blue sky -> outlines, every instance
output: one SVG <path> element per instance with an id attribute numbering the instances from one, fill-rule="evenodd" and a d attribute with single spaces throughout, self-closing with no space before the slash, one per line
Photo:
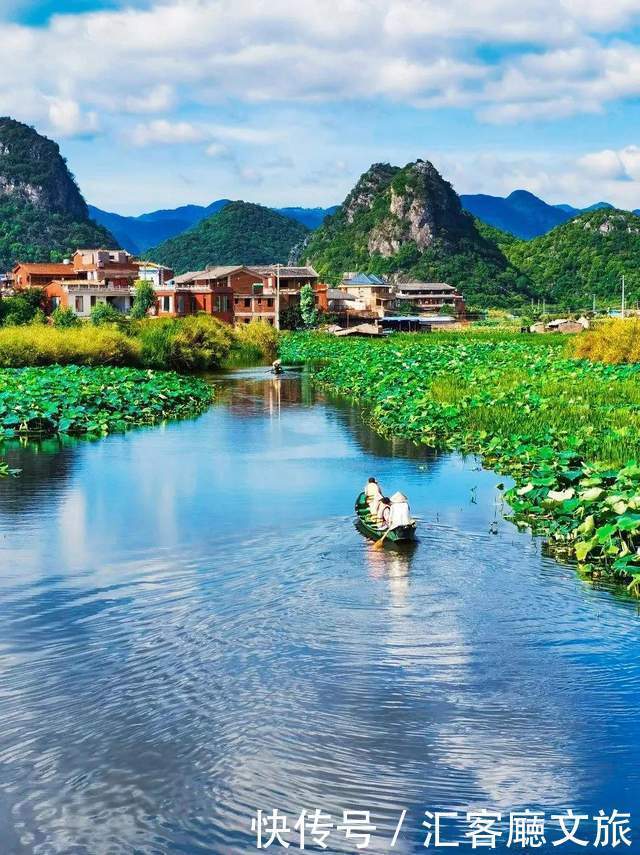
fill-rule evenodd
<path id="1" fill-rule="evenodd" d="M 0 0 L 0 29 L 4 59 L 0 87 L 0 112 L 27 122 L 58 141 L 88 201 L 110 210 L 129 214 L 192 202 L 204 204 L 221 197 L 250 199 L 272 205 L 328 205 L 342 200 L 360 173 L 376 160 L 402 164 L 420 157 L 431 160 L 459 191 L 503 194 L 525 187 L 550 201 L 585 205 L 604 198 L 629 209 L 640 207 L 640 147 L 637 104 L 640 93 L 640 0 L 519 0 L 449 0 L 304 0 L 170 0 L 123 3 L 118 0 L 75 0 L 71 2 Z"/>

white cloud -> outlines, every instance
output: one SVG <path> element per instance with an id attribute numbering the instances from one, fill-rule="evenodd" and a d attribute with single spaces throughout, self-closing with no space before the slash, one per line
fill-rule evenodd
<path id="1" fill-rule="evenodd" d="M 631 145 L 617 150 L 609 149 L 585 153 L 577 157 L 550 157 L 545 153 L 533 153 L 529 155 L 487 154 L 489 153 L 454 155 L 449 153 L 435 154 L 433 158 L 434 163 L 459 193 L 487 193 L 491 195 L 507 195 L 516 188 L 528 190 L 552 204 L 567 203 L 582 207 L 604 200 L 624 209 L 634 210 L 640 207 L 640 147 Z"/>
<path id="2" fill-rule="evenodd" d="M 174 106 L 175 102 L 175 95 L 173 87 L 167 84 L 160 84 L 153 87 L 147 92 L 141 94 L 127 95 L 124 101 L 124 109 L 129 112 L 134 113 L 150 113 L 165 112 Z M 117 109 L 117 104 L 112 105 Z"/>
<path id="3" fill-rule="evenodd" d="M 135 146 L 146 146 L 152 144 L 175 144 L 199 142 L 205 139 L 206 135 L 202 129 L 188 122 L 182 121 L 171 121 L 164 119 L 158 119 L 150 122 L 137 124 L 130 135 L 131 140 Z"/>
<path id="4" fill-rule="evenodd" d="M 95 133 L 98 128 L 98 119 L 96 113 L 92 111 L 83 113 L 78 103 L 72 99 L 64 98 L 52 98 L 49 103 L 48 114 L 49 121 L 56 134 L 61 137 L 86 135 Z"/>
<path id="5" fill-rule="evenodd" d="M 599 180 L 605 179 L 612 180 L 628 180 L 630 177 L 627 172 L 619 152 L 609 149 L 598 152 L 587 154 L 578 159 L 577 164 L 587 174 Z"/>
<path id="6" fill-rule="evenodd" d="M 230 151 L 227 146 L 225 146 L 219 143 L 211 143 L 205 148 L 205 153 L 208 157 L 221 159 L 230 157 Z"/>
<path id="7" fill-rule="evenodd" d="M 487 121 L 519 121 L 528 116 L 541 119 L 600 109 L 610 101 L 640 94 L 640 51 L 634 41 L 612 38 L 640 15 L 640 0 L 611 0 L 607 3 L 573 0 L 486 0 L 482 3 L 454 0 L 445 5 L 438 0 L 311 0 L 295 5 L 286 0 L 164 0 L 145 7 L 56 15 L 46 26 L 35 28 L 6 23 L 2 25 L 3 52 L 12 59 L 3 65 L 0 102 L 10 100 L 17 89 L 26 91 L 18 117 L 49 123 L 49 99 L 76 101 L 82 116 L 98 109 L 116 120 L 120 113 L 159 113 L 188 104 L 214 105 L 231 99 L 244 102 L 321 101 L 384 98 L 426 107 L 445 105 L 476 108 Z M 490 61 L 480 59 L 483 47 L 509 46 Z"/>

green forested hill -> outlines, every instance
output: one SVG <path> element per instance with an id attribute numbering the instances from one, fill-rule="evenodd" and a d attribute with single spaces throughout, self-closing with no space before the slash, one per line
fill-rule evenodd
<path id="1" fill-rule="evenodd" d="M 375 163 L 361 178 L 335 214 L 312 234 L 302 254 L 328 281 L 337 282 L 346 270 L 360 270 L 428 281 L 446 281 L 461 288 L 471 304 L 483 306 L 500 305 L 516 305 L 533 296 L 528 277 L 515 269 L 495 240 L 492 227 L 480 228 L 474 218 L 462 209 L 459 197 L 429 162 L 419 160 L 402 168 Z"/>
<path id="2" fill-rule="evenodd" d="M 616 300 L 620 293 L 621 278 L 624 273 L 629 300 L 640 300 L 640 217 L 632 213 L 614 209 L 602 209 L 582 214 L 544 235 L 529 241 L 516 240 L 502 246 L 510 261 L 531 278 L 537 295 L 553 302 L 575 304 L 577 296 L 584 302 L 590 302 L 592 295 L 605 300 Z"/>
<path id="3" fill-rule="evenodd" d="M 0 198 L 0 270 L 7 271 L 18 261 L 44 262 L 49 261 L 60 261 L 69 256 L 79 247 L 94 247 L 116 248 L 117 244 L 112 235 L 104 228 L 88 219 L 76 219 L 67 214 L 50 212 L 24 202 Z"/>
<path id="4" fill-rule="evenodd" d="M 199 223 L 195 227 L 148 250 L 146 256 L 157 262 L 170 266 L 178 274 L 189 270 L 202 269 L 210 264 L 266 264 L 287 261 L 293 248 L 305 240 L 310 231 L 301 224 L 260 205 L 237 201 L 228 204 L 221 211 Z"/>
<path id="5" fill-rule="evenodd" d="M 62 156 L 56 143 L 37 133 L 33 128 L 6 117 L 0 117 L 0 270 L 7 270 L 17 261 L 39 261 L 60 260 L 80 246 L 117 246 L 113 236 L 105 229 L 89 219 L 87 206 Z"/>

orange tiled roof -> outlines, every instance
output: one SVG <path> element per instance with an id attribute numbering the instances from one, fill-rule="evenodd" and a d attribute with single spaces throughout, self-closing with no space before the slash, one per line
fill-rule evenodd
<path id="1" fill-rule="evenodd" d="M 73 273 L 74 269 L 72 264 L 54 263 L 17 263 L 12 270 L 20 269 L 28 273 L 50 274 L 54 276 L 61 273 Z"/>

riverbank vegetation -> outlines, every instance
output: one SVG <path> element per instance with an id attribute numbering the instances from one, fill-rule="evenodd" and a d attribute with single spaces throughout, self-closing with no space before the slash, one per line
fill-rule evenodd
<path id="1" fill-rule="evenodd" d="M 316 334 L 291 334 L 282 339 L 281 358 L 288 363 L 308 363 L 317 383 L 364 404 L 372 424 L 383 434 L 403 436 L 431 446 L 481 454 L 487 466 L 513 476 L 516 484 L 506 495 L 518 524 L 545 536 L 556 553 L 576 559 L 585 573 L 611 575 L 634 585 L 640 584 L 640 465 L 640 374 L 640 366 L 607 364 L 569 357 L 563 337 L 498 334 L 447 333 L 424 336 L 395 336 L 382 340 L 342 339 Z"/>
<path id="2" fill-rule="evenodd" d="M 18 436 L 44 436 L 57 434 L 102 435 L 136 426 L 151 425 L 167 420 L 194 416 L 205 410 L 212 403 L 213 388 L 203 380 L 166 372 L 117 367 L 53 366 L 55 367 L 0 370 L 0 439 Z"/>
<path id="3" fill-rule="evenodd" d="M 577 357 L 611 364 L 640 363 L 640 319 L 613 319 L 599 322 L 595 328 L 586 333 L 576 337 L 571 342 L 573 354 Z"/>
<path id="4" fill-rule="evenodd" d="M 254 321 L 241 327 L 233 328 L 207 315 L 195 315 L 180 319 L 147 319 L 139 321 L 113 318 L 111 313 L 104 312 L 104 322 L 98 317 L 95 323 L 75 323 L 70 326 L 38 323 L 0 327 L 0 368 L 52 365 L 108 365 L 157 368 L 188 372 L 218 369 L 228 361 L 242 360 L 255 362 L 273 359 L 277 349 L 278 333 L 266 322 Z"/>

